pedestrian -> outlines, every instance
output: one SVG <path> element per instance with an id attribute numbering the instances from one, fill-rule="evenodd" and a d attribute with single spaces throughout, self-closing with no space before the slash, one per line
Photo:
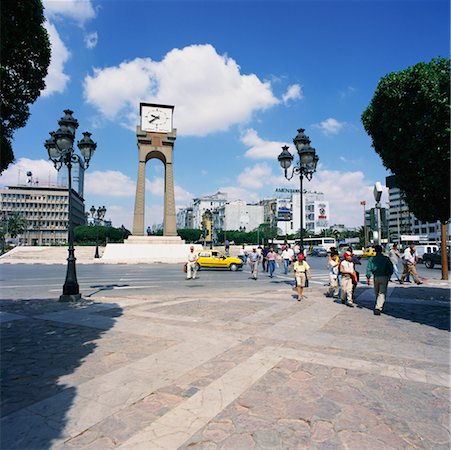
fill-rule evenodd
<path id="1" fill-rule="evenodd" d="M 225 241 L 225 253 L 228 257 L 229 256 L 230 244 L 230 242 L 227 238 Z"/>
<path id="2" fill-rule="evenodd" d="M 248 260 L 251 270 L 252 278 L 257 281 L 258 273 L 258 268 L 261 258 L 261 257 L 257 251 L 257 248 L 253 247 L 252 251 L 248 256 Z"/>
<path id="3" fill-rule="evenodd" d="M 301 301 L 302 298 L 307 298 L 303 294 L 303 289 L 306 283 L 306 280 L 311 277 L 310 266 L 305 260 L 304 256 L 302 253 L 298 255 L 298 260 L 294 264 L 293 268 L 294 276 L 297 288 L 297 292 L 298 296 L 297 301 Z"/>
<path id="4" fill-rule="evenodd" d="M 245 249 L 245 245 L 243 244 L 239 251 L 239 253 L 238 257 L 242 260 L 244 266 L 245 263 L 246 265 L 247 257 L 247 253 Z"/>
<path id="5" fill-rule="evenodd" d="M 267 244 L 265 244 L 262 250 L 262 255 L 261 253 L 262 259 L 262 270 L 268 272 L 268 262 L 267 257 L 269 250 L 269 248 Z"/>
<path id="6" fill-rule="evenodd" d="M 196 252 L 194 250 L 194 246 L 190 246 L 190 253 L 188 254 L 187 269 L 187 275 L 186 280 L 193 279 L 193 281 L 196 277 L 197 269 L 197 264 L 198 256 Z"/>
<path id="7" fill-rule="evenodd" d="M 359 259 L 353 252 L 353 251 L 352 247 L 348 247 L 347 251 L 352 254 L 351 261 L 354 265 L 355 277 L 353 277 L 352 296 L 354 300 L 355 296 L 355 291 L 357 286 L 359 282 L 359 278 L 360 274 L 356 267 L 356 265 L 361 265 L 361 263 Z"/>
<path id="8" fill-rule="evenodd" d="M 398 244 L 394 243 L 389 253 L 389 258 L 393 266 L 393 273 L 396 277 L 399 283 L 401 280 L 399 274 L 398 266 L 398 262 L 401 260 L 401 256 L 398 250 L 397 245 Z M 390 281 L 392 281 L 390 276 L 389 282 Z"/>
<path id="9" fill-rule="evenodd" d="M 331 250 L 330 257 L 329 255 L 327 266 L 329 270 L 329 288 L 328 292 L 326 296 L 334 298 L 338 298 L 339 294 L 339 289 L 338 276 L 340 261 L 339 255 L 335 248 L 335 250 Z"/>
<path id="10" fill-rule="evenodd" d="M 353 298 L 353 284 L 356 279 L 355 269 L 352 260 L 352 254 L 347 251 L 344 254 L 344 260 L 341 261 L 339 266 L 340 280 L 341 296 L 341 300 L 342 304 L 345 304 L 350 307 L 354 307 Z"/>
<path id="11" fill-rule="evenodd" d="M 376 244 L 374 248 L 377 255 L 369 259 L 367 267 L 366 275 L 369 286 L 371 277 L 372 275 L 374 279 L 374 290 L 376 298 L 376 302 L 374 310 L 374 315 L 381 315 L 385 302 L 388 283 L 389 279 L 393 273 L 393 265 L 389 257 L 382 254 L 382 247 Z"/>
<path id="12" fill-rule="evenodd" d="M 402 273 L 400 283 L 403 284 L 405 279 L 408 274 L 411 274 L 413 278 L 417 285 L 423 284 L 419 278 L 416 269 L 416 265 L 418 261 L 418 255 L 416 251 L 416 248 L 414 244 L 410 244 L 410 245 L 405 251 L 403 257 L 405 262 L 403 274 Z"/>
<path id="13" fill-rule="evenodd" d="M 289 270 L 289 268 L 292 262 L 293 252 L 293 250 L 287 245 L 288 246 L 284 246 L 282 253 L 282 257 L 284 265 L 284 271 L 285 275 L 287 275 Z"/>
<path id="14" fill-rule="evenodd" d="M 268 252 L 266 256 L 267 264 L 269 272 L 269 278 L 273 278 L 274 271 L 275 271 L 277 254 L 275 253 L 273 247 L 269 248 Z"/>
<path id="15" fill-rule="evenodd" d="M 297 261 L 298 256 L 300 252 L 300 247 L 298 243 L 297 242 L 294 246 L 293 250 L 294 254 L 294 260 Z"/>

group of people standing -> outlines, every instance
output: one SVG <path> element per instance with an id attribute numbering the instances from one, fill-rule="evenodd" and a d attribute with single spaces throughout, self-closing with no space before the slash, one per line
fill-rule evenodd
<path id="1" fill-rule="evenodd" d="M 401 285 L 411 275 L 418 286 L 422 283 L 417 274 L 416 269 L 416 265 L 418 261 L 418 255 L 414 244 L 410 245 L 401 256 L 397 248 L 397 244 L 393 244 L 388 257 L 383 254 L 383 247 L 377 244 L 374 248 L 376 255 L 369 259 L 366 272 L 367 284 L 370 285 L 372 277 L 373 280 L 376 302 L 374 309 L 374 315 L 381 315 L 385 302 L 388 284 L 394 273 Z M 337 249 L 333 248 L 328 261 L 330 287 L 327 296 L 335 298 L 341 298 L 341 302 L 350 307 L 354 307 L 354 292 L 359 280 L 359 274 L 355 266 L 361 262 L 354 256 L 351 247 L 343 254 L 343 260 L 340 260 Z M 398 265 L 400 260 L 403 264 L 403 272 L 400 278 L 399 274 Z"/>
<path id="2" fill-rule="evenodd" d="M 257 280 L 259 264 L 262 263 L 262 270 L 269 273 L 269 277 L 273 278 L 274 273 L 279 261 L 283 262 L 284 272 L 287 275 L 292 266 L 296 285 L 298 302 L 305 297 L 303 294 L 303 288 L 308 286 L 308 280 L 311 276 L 310 267 L 297 244 L 292 249 L 289 243 L 282 247 L 282 251 L 280 255 L 274 251 L 273 247 L 253 247 L 252 252 L 246 253 L 244 244 L 240 250 L 239 256 L 244 263 L 248 262 L 250 266 L 252 279 Z"/>

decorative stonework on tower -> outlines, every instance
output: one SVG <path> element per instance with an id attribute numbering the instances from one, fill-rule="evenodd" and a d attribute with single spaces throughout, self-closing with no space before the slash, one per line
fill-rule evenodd
<path id="1" fill-rule="evenodd" d="M 141 103 L 140 108 L 141 124 L 137 128 L 137 139 L 139 155 L 137 184 L 135 202 L 133 228 L 132 232 L 133 236 L 144 236 L 145 212 L 145 175 L 146 163 L 151 159 L 155 158 L 160 160 L 165 166 L 164 207 L 163 230 L 164 236 L 177 236 L 173 171 L 173 149 L 176 136 L 176 129 L 172 128 L 172 121 L 174 106 Z"/>

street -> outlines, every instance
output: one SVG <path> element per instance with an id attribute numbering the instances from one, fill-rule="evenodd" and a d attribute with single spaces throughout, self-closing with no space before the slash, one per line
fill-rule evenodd
<path id="1" fill-rule="evenodd" d="M 159 294 L 169 291 L 182 294 L 185 290 L 207 289 L 212 291 L 233 290 L 244 291 L 255 288 L 253 281 L 249 279 L 250 274 L 248 265 L 236 272 L 222 269 L 203 269 L 199 271 L 197 280 L 186 283 L 181 264 L 149 264 L 129 265 L 77 264 L 77 277 L 82 295 L 88 298 L 94 299 L 99 296 L 106 297 Z M 58 265 L 34 264 L 30 265 L 20 264 L 1 264 L 0 269 L 0 297 L 7 299 L 57 298 L 61 293 L 66 271 L 65 264 Z M 311 257 L 308 261 L 312 269 L 312 284 L 323 286 L 328 283 L 327 258 Z M 273 285 L 275 290 L 293 280 L 292 271 L 286 277 L 283 273 L 283 268 L 280 264 L 275 273 L 275 278 L 271 279 L 260 270 L 260 276 L 256 283 L 267 288 Z M 417 267 L 419 276 L 427 283 L 439 284 L 441 276 L 441 268 L 428 269 L 420 263 Z M 365 275 L 367 260 L 363 259 L 357 269 L 360 273 L 360 281 L 366 284 Z"/>

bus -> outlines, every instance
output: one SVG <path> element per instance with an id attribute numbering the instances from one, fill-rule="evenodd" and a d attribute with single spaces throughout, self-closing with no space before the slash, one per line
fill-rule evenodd
<path id="1" fill-rule="evenodd" d="M 314 247 L 321 247 L 329 251 L 333 247 L 337 247 L 336 239 L 332 237 L 316 237 L 314 238 L 303 238 L 304 249 L 307 250 Z M 300 239 L 292 240 L 274 239 L 271 243 L 278 246 L 283 246 L 286 242 L 292 246 L 296 244 L 300 245 Z"/>
<path id="2" fill-rule="evenodd" d="M 325 249 L 329 252 L 332 247 L 337 247 L 336 239 L 332 237 L 316 237 L 312 238 L 303 238 L 304 248 L 307 249 L 315 247 L 321 247 Z M 300 241 L 298 240 L 295 242 L 299 245 L 300 245 Z"/>

